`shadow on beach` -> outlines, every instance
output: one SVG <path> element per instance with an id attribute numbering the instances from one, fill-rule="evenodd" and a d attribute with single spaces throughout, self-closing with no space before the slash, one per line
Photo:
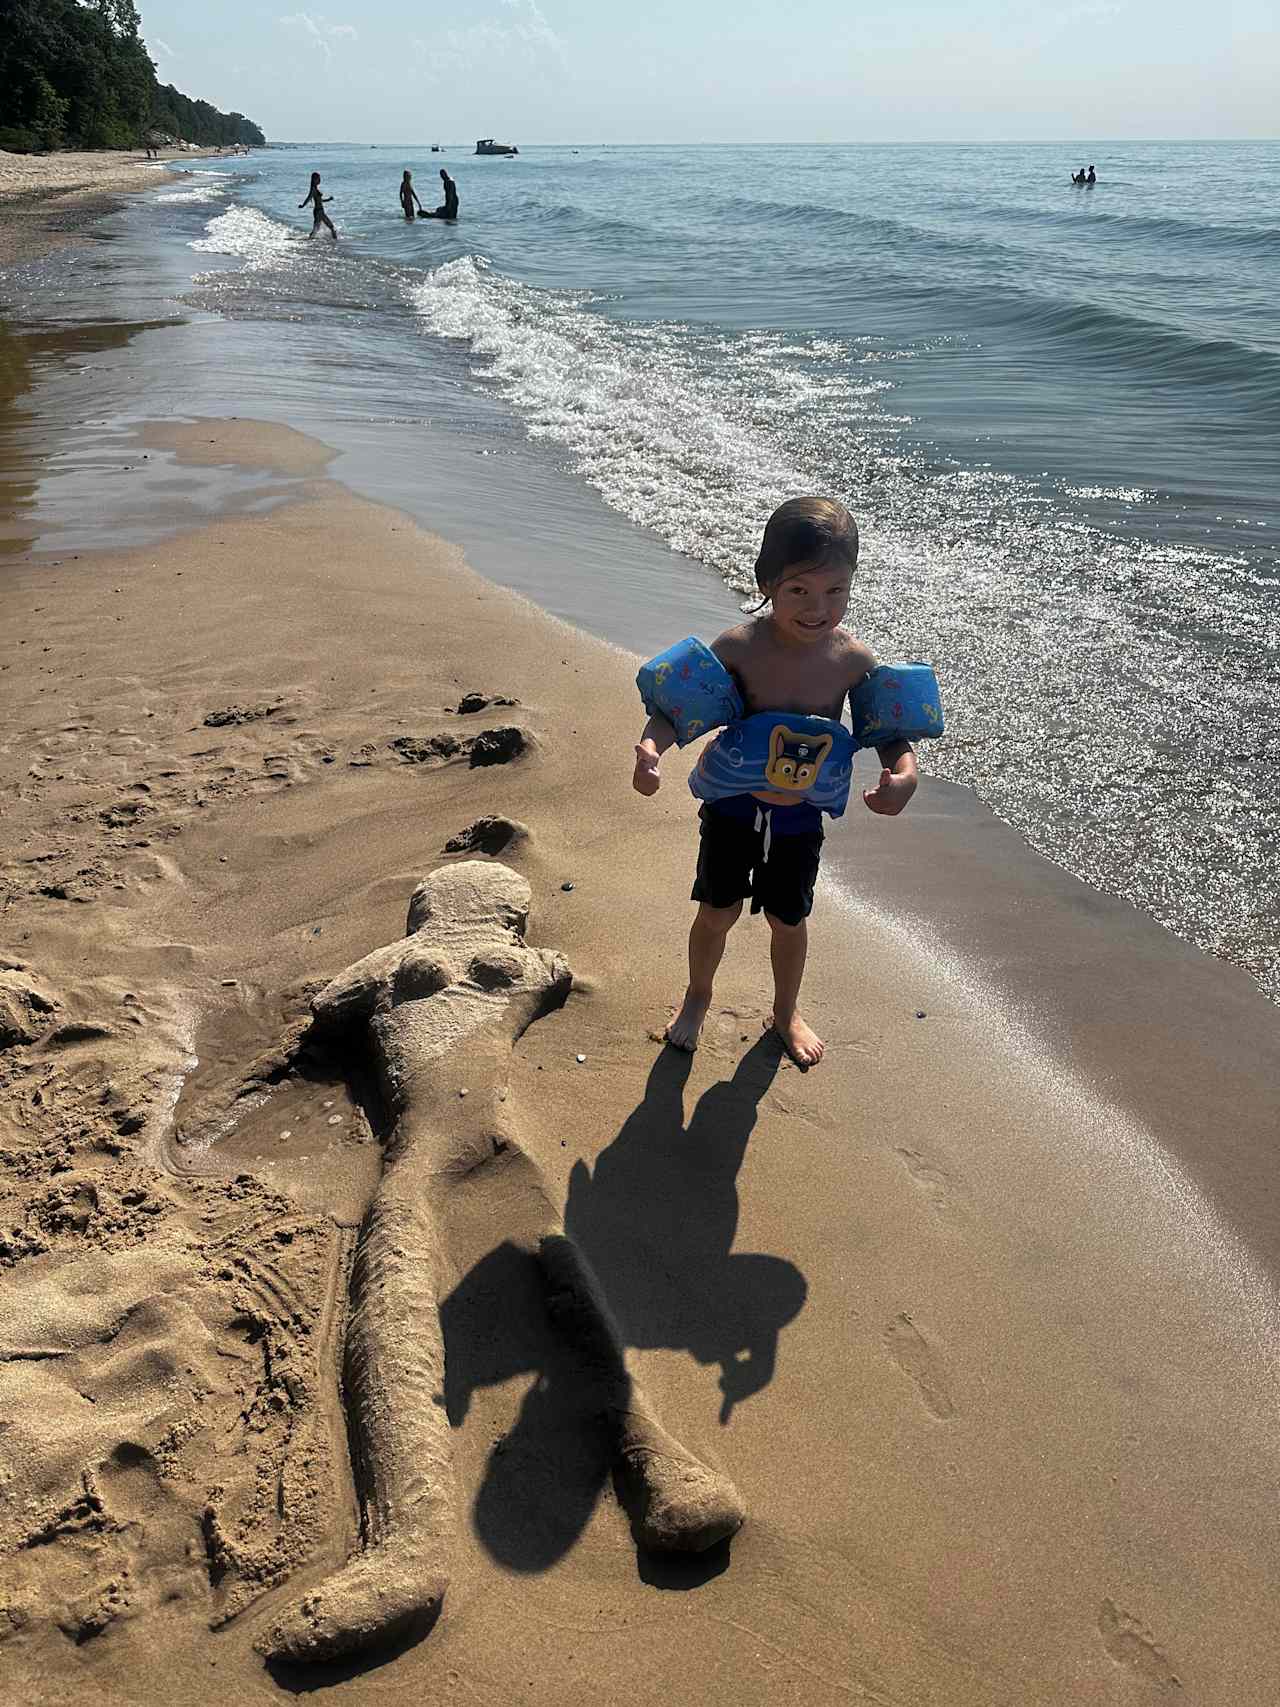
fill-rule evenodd
<path id="1" fill-rule="evenodd" d="M 571 1172 L 564 1233 L 594 1274 L 626 1348 L 687 1350 L 702 1365 L 720 1365 L 721 1423 L 728 1423 L 735 1406 L 763 1390 L 773 1376 L 779 1335 L 805 1304 L 804 1275 L 783 1257 L 731 1251 L 739 1220 L 736 1181 L 761 1102 L 781 1064 L 777 1044 L 765 1037 L 743 1057 L 732 1077 L 704 1091 L 686 1125 L 682 1098 L 692 1058 L 665 1048 L 650 1071 L 643 1099 L 590 1170 L 580 1159 Z M 543 1264 L 534 1253 L 507 1241 L 479 1261 L 442 1304 L 448 1416 L 455 1428 L 465 1419 L 475 1389 L 534 1372 L 515 1426 L 493 1446 L 473 1513 L 476 1532 L 491 1555 L 509 1569 L 531 1572 L 547 1569 L 567 1553 L 584 1530 L 611 1472 L 613 1454 L 603 1412 L 626 1402 L 632 1385 L 614 1346 L 557 1332 Z M 708 1557 L 703 1577 L 724 1568 L 724 1557 Z"/>

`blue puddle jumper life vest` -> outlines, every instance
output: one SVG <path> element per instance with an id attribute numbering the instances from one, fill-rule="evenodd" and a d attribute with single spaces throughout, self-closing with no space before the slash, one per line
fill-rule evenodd
<path id="1" fill-rule="evenodd" d="M 944 724 L 937 682 L 930 666 L 920 663 L 875 667 L 849 696 L 853 731 L 833 719 L 788 712 L 760 712 L 747 717 L 740 693 L 721 661 L 700 641 L 690 636 L 642 665 L 636 680 L 647 714 L 661 713 L 672 724 L 680 747 L 717 728 L 724 731 L 705 748 L 688 780 L 692 794 L 704 800 L 768 791 L 791 794 L 836 818 L 843 814 L 848 800 L 854 755 L 858 748 L 942 735 Z"/>

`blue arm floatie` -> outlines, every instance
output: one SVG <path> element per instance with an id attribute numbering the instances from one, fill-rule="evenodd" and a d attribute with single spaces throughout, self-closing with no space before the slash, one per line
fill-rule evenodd
<path id="1" fill-rule="evenodd" d="M 932 668 L 923 663 L 913 662 L 904 664 L 876 666 L 849 695 L 853 736 L 859 747 L 881 746 L 894 741 L 913 741 L 940 736 L 944 731 L 944 721 L 938 684 Z"/>
<path id="2" fill-rule="evenodd" d="M 675 729 L 678 743 L 682 747 L 711 730 L 742 718 L 745 706 L 729 672 L 709 648 L 691 636 L 654 657 L 640 668 L 636 680 L 647 714 L 663 714 Z"/>
<path id="3" fill-rule="evenodd" d="M 837 721 L 790 712 L 761 712 L 748 716 L 733 678 L 710 650 L 691 636 L 641 666 L 636 682 L 648 714 L 663 714 L 671 722 L 681 747 L 718 727 L 725 731 L 704 749 L 688 780 L 691 793 L 703 800 L 763 791 L 793 794 L 837 818 L 845 811 L 856 748 L 943 734 L 943 720 L 937 684 L 931 668 L 921 663 L 875 667 L 850 695 L 853 734 Z"/>

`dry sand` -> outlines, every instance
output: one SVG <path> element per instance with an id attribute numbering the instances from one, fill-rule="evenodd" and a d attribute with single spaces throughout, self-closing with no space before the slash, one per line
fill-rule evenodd
<path id="1" fill-rule="evenodd" d="M 655 801 L 629 791 L 634 662 L 492 587 L 403 517 L 313 478 L 325 459 L 293 436 L 275 446 L 299 499 L 267 519 L 225 521 L 157 550 L 9 566 L 0 652 L 0 1286 L 0 1670 L 19 1701 L 276 1700 L 322 1681 L 337 1700 L 571 1703 L 1138 1703 L 1271 1704 L 1280 1678 L 1277 1325 L 1268 1275 L 1150 1134 L 1016 1028 L 960 968 L 868 911 L 821 893 L 807 1007 L 830 1046 L 820 1069 L 801 1075 L 762 1034 L 767 946 L 760 921 L 734 932 L 702 1047 L 691 1061 L 655 1041 L 680 984 L 695 820 L 674 754 Z M 270 430 L 219 424 L 220 456 L 262 463 Z M 207 456 L 208 424 L 166 441 Z M 317 1665 L 317 1655 L 364 1641 L 364 1657 Z M 910 837 L 911 817 L 863 833 Z"/>

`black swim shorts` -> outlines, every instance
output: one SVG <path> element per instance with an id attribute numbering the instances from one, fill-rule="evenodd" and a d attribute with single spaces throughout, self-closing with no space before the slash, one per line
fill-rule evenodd
<path id="1" fill-rule="evenodd" d="M 788 926 L 799 924 L 811 913 L 823 839 L 820 813 L 808 806 L 770 808 L 748 796 L 738 796 L 702 805 L 699 858 L 691 899 L 722 909 L 750 896 L 752 913 L 763 911 Z"/>

